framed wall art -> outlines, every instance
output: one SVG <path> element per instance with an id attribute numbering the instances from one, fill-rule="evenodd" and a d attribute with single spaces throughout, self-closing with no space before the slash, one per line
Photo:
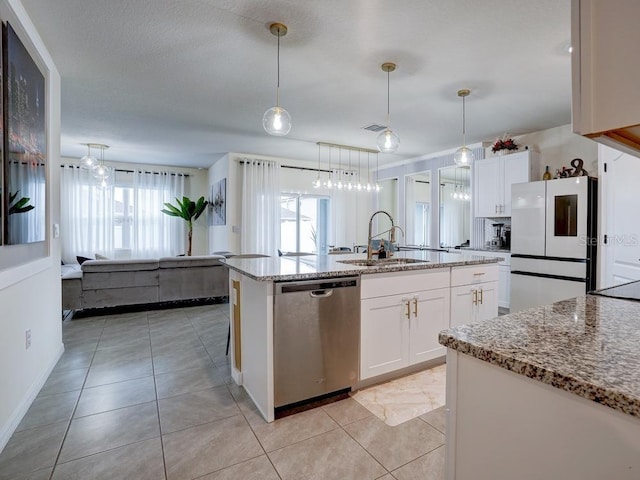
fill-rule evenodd
<path id="1" fill-rule="evenodd" d="M 47 160 L 45 122 L 45 81 L 44 76 L 9 23 L 3 25 L 2 46 L 2 94 L 3 126 L 2 130 L 3 142 L 3 186 L 2 191 L 3 243 L 8 245 L 44 241 L 46 230 L 46 164 Z"/>
<path id="2" fill-rule="evenodd" d="M 209 225 L 226 225 L 226 178 L 224 178 L 211 185 L 210 200 L 211 213 L 209 217 L 210 220 Z"/>

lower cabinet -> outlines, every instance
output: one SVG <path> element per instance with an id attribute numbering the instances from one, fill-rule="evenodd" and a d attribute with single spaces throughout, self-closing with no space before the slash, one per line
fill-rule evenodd
<path id="1" fill-rule="evenodd" d="M 402 294 L 363 299 L 361 306 L 361 379 L 369 378 L 445 355 L 445 349 L 438 342 L 438 333 L 449 326 L 450 304 L 450 291 L 448 287 Z"/>
<path id="2" fill-rule="evenodd" d="M 494 281 L 468 285 L 457 286 L 451 288 L 451 327 L 472 323 L 496 317 L 498 306 L 498 282 Z"/>

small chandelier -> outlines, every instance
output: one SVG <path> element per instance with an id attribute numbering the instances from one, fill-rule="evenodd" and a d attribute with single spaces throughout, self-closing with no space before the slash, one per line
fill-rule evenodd
<path id="1" fill-rule="evenodd" d="M 377 138 L 377 146 L 380 152 L 385 153 L 393 153 L 398 149 L 400 142 L 399 136 L 391 130 L 390 125 L 390 72 L 394 72 L 397 67 L 395 63 L 387 62 L 381 65 L 382 70 L 387 73 L 387 125 L 384 131 L 379 134 Z"/>
<path id="2" fill-rule="evenodd" d="M 316 179 L 312 182 L 312 186 L 317 189 L 322 188 L 329 190 L 379 192 L 381 189 L 377 179 L 377 170 L 376 175 L 375 183 L 372 183 L 370 171 L 371 167 L 370 154 L 375 154 L 377 164 L 379 152 L 375 150 L 345 145 L 323 142 L 317 142 L 318 150 L 318 163 Z M 362 153 L 367 153 L 367 182 L 363 183 L 362 167 L 360 159 Z M 323 147 L 325 149 L 328 166 L 328 168 L 322 168 L 321 156 Z M 332 164 L 332 153 L 334 149 L 338 150 L 338 158 L 337 169 Z M 343 151 L 348 151 L 348 167 L 342 163 L 342 157 Z M 352 164 L 352 152 L 357 153 L 357 165 Z M 321 178 L 321 172 L 327 172 L 327 180 L 322 182 Z"/>
<path id="3" fill-rule="evenodd" d="M 470 89 L 462 89 L 457 92 L 458 96 L 462 98 L 463 113 L 462 118 L 462 146 L 455 152 L 454 157 L 454 161 L 456 165 L 461 166 L 470 166 L 474 160 L 474 156 L 472 150 L 466 146 L 466 141 L 465 136 L 466 132 L 465 125 L 466 121 L 465 114 L 465 97 L 470 94 Z"/>
<path id="4" fill-rule="evenodd" d="M 89 153 L 81 158 L 81 167 L 92 172 L 92 176 L 96 179 L 98 186 L 105 187 L 109 186 L 113 172 L 112 168 L 104 164 L 104 151 L 110 147 L 104 144 L 88 143 L 87 145 Z M 91 154 L 91 149 L 100 149 L 99 160 Z"/>
<path id="5" fill-rule="evenodd" d="M 290 115 L 285 109 L 280 106 L 279 99 L 280 75 L 280 37 L 286 35 L 288 30 L 284 24 L 278 23 L 272 23 L 269 28 L 271 33 L 278 37 L 277 48 L 277 78 L 276 101 L 276 105 L 265 112 L 263 118 L 263 127 L 268 134 L 276 136 L 285 136 L 290 132 L 292 124 Z"/>

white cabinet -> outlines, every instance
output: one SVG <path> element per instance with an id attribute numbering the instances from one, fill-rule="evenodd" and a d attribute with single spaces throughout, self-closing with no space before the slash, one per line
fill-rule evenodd
<path id="1" fill-rule="evenodd" d="M 498 279 L 498 307 L 509 308 L 510 304 L 511 277 L 510 272 L 511 271 L 510 262 L 511 254 L 508 252 L 493 251 L 477 250 L 466 250 L 465 248 L 464 252 L 493 258 L 499 258 L 498 265 L 499 276 Z"/>
<path id="2" fill-rule="evenodd" d="M 481 266 L 473 266 L 457 267 L 452 269 L 451 308 L 450 326 L 454 327 L 496 317 L 498 313 L 498 280 L 499 274 L 498 265 L 489 266 L 483 265 Z"/>
<path id="3" fill-rule="evenodd" d="M 474 163 L 474 183 L 475 217 L 511 217 L 511 185 L 515 183 L 522 183 L 530 180 L 533 162 L 531 150 L 526 150 L 516 153 L 479 160 Z"/>
<path id="4" fill-rule="evenodd" d="M 600 1 L 596 0 L 572 0 L 572 115 L 573 131 L 630 154 L 638 156 L 640 149 L 640 96 L 635 94 L 640 83 L 640 62 L 630 60 L 637 56 L 637 47 L 640 43 L 640 31 L 637 24 L 640 17 L 640 2 L 633 0 Z"/>
<path id="5" fill-rule="evenodd" d="M 361 288 L 362 297 L 361 308 L 361 359 L 360 378 L 365 379 L 391 372 L 418 363 L 433 359 L 445 355 L 445 349 L 438 342 L 438 333 L 448 327 L 450 314 L 449 268 L 427 273 L 414 274 L 403 272 L 363 276 Z M 441 288 L 430 288 L 437 285 Z M 430 290 L 419 290 L 426 287 Z M 396 292 L 404 289 L 404 293 Z M 386 284 L 386 290 L 382 288 Z"/>

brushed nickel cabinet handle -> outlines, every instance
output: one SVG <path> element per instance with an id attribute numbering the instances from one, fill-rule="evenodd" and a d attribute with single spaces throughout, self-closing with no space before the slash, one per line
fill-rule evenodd
<path id="1" fill-rule="evenodd" d="M 478 298 L 477 293 L 478 293 L 477 290 L 474 289 L 473 291 L 473 295 L 472 300 L 473 305 L 477 305 Z"/>
<path id="2" fill-rule="evenodd" d="M 414 316 L 417 317 L 418 315 L 418 297 L 416 296 L 413 297 L 414 309 Z"/>
<path id="3" fill-rule="evenodd" d="M 482 304 L 483 304 L 483 291 L 482 287 L 479 291 L 479 303 Z"/>

